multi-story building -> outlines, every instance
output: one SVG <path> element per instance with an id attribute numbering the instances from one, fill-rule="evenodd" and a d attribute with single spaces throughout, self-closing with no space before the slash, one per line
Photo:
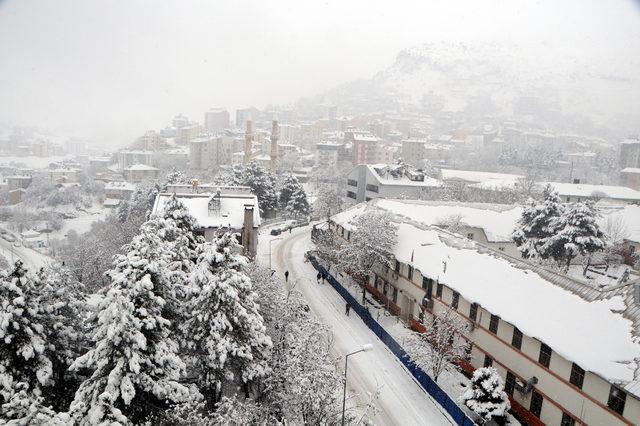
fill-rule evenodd
<path id="1" fill-rule="evenodd" d="M 247 121 L 256 121 L 259 117 L 259 110 L 253 107 L 248 107 L 250 108 L 238 109 L 236 111 L 236 118 L 235 123 L 237 128 L 244 128 Z"/>
<path id="2" fill-rule="evenodd" d="M 331 143 L 328 142 L 316 144 L 316 164 L 317 166 L 326 170 L 335 170 L 340 160 L 345 158 L 346 153 L 345 148 L 343 143 Z"/>
<path id="3" fill-rule="evenodd" d="M 124 169 L 123 173 L 125 180 L 132 183 L 137 183 L 157 179 L 159 176 L 160 171 L 156 168 L 151 166 L 140 164 L 136 164 Z"/>
<path id="4" fill-rule="evenodd" d="M 214 168 L 223 165 L 232 165 L 232 155 L 236 148 L 236 142 L 233 136 L 219 136 L 210 136 L 197 138 L 191 141 L 189 145 L 189 163 L 191 168 L 204 170 Z"/>
<path id="5" fill-rule="evenodd" d="M 627 168 L 621 170 L 622 184 L 623 185 L 638 191 L 640 191 L 640 168 L 627 167 Z"/>
<path id="6" fill-rule="evenodd" d="M 211 133 L 216 133 L 228 128 L 229 126 L 229 112 L 224 108 L 213 108 L 204 113 L 204 126 L 207 131 Z"/>
<path id="7" fill-rule="evenodd" d="M 620 143 L 620 156 L 619 163 L 620 169 L 631 168 L 640 168 L 640 139 L 637 138 L 633 139 L 627 139 Z"/>
<path id="8" fill-rule="evenodd" d="M 511 400 L 512 414 L 528 425 L 635 425 L 640 418 L 640 284 L 640 279 L 632 279 L 623 284 L 602 288 L 587 285 L 551 270 L 516 259 L 478 243 L 419 221 L 419 215 L 404 217 L 413 207 L 400 205 L 388 206 L 398 227 L 397 240 L 393 253 L 396 261 L 392 267 L 374 266 L 367 285 L 369 292 L 415 330 L 425 331 L 426 318 L 451 310 L 470 326 L 463 336 L 470 344 L 469 358 L 459 365 L 468 374 L 482 366 L 494 366 L 504 379 L 505 389 Z M 352 231 L 350 221 L 370 209 L 379 209 L 377 202 L 358 206 L 332 217 L 330 228 L 348 242 Z"/>
<path id="9" fill-rule="evenodd" d="M 203 132 L 203 128 L 199 124 L 193 123 L 188 124 L 188 125 L 178 128 L 176 137 L 175 139 L 176 143 L 183 145 L 188 145 L 190 141 L 200 136 Z"/>
<path id="10" fill-rule="evenodd" d="M 350 131 L 345 133 L 345 142 L 351 144 L 352 150 L 352 165 L 367 164 L 385 164 L 392 161 L 381 138 L 365 133 Z"/>
<path id="11" fill-rule="evenodd" d="M 152 161 L 153 153 L 152 151 L 132 150 L 122 150 L 117 153 L 118 168 L 121 171 L 135 164 L 151 165 Z"/>
<path id="12" fill-rule="evenodd" d="M 376 165 L 360 165 L 356 167 L 348 174 L 346 196 L 348 201 L 357 203 L 377 198 L 418 198 L 433 190 L 441 187 L 441 182 L 426 175 L 422 172 L 409 167 L 400 165 L 392 166 L 384 164 Z"/>

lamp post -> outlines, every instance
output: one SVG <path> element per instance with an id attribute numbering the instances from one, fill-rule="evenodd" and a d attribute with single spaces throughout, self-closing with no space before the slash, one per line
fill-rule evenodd
<path id="1" fill-rule="evenodd" d="M 271 271 L 272 267 L 272 263 L 271 259 L 272 251 L 272 245 L 273 241 L 280 240 L 282 240 L 282 238 L 275 238 L 269 241 L 269 268 Z"/>
<path id="2" fill-rule="evenodd" d="M 347 377 L 348 360 L 349 356 L 351 356 L 361 352 L 369 351 L 373 349 L 373 344 L 365 344 L 358 350 L 350 353 L 345 356 L 344 386 L 343 391 L 343 396 L 342 419 L 342 426 L 346 425 L 345 424 L 346 395 Z"/>

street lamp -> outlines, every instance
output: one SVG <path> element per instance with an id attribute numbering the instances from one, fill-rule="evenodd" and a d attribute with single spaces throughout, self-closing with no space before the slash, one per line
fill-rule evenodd
<path id="1" fill-rule="evenodd" d="M 282 240 L 282 238 L 275 238 L 269 241 L 269 268 L 271 271 L 272 267 L 271 257 L 272 251 L 272 245 L 273 241 L 280 240 Z"/>
<path id="2" fill-rule="evenodd" d="M 369 351 L 373 349 L 373 344 L 365 344 L 358 350 L 350 353 L 345 356 L 345 366 L 344 375 L 345 373 L 344 381 L 343 396 L 342 419 L 342 426 L 346 425 L 345 424 L 345 420 L 346 398 L 347 374 L 348 362 L 348 357 L 357 353 Z"/>

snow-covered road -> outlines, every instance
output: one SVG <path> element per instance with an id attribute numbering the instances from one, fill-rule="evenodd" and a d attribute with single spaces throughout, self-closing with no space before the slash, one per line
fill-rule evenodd
<path id="1" fill-rule="evenodd" d="M 374 346 L 373 350 L 355 355 L 349 359 L 348 387 L 352 395 L 357 395 L 361 403 L 367 403 L 369 394 L 380 393 L 374 404 L 381 410 L 373 420 L 376 424 L 387 425 L 448 425 L 455 424 L 439 405 L 426 394 L 397 359 L 353 311 L 348 318 L 345 314 L 345 302 L 329 284 L 316 284 L 316 272 L 309 263 L 304 263 L 304 254 L 310 247 L 310 227 L 303 227 L 281 235 L 282 240 L 272 244 L 272 267 L 282 276 L 285 270 L 290 271 L 289 283 L 294 284 L 307 300 L 312 311 L 320 319 L 332 328 L 334 336 L 334 349 L 341 358 L 347 353 L 360 349 L 363 344 L 370 343 Z M 259 255 L 261 261 L 268 263 L 268 248 Z M 263 235 L 266 241 L 273 238 L 267 235 Z"/>
<path id="2" fill-rule="evenodd" d="M 23 246 L 15 247 L 12 243 L 0 238 L 0 252 L 7 260 L 11 264 L 19 259 L 31 270 L 36 271 L 42 267 L 48 266 L 51 262 L 50 258 L 32 249 Z"/>

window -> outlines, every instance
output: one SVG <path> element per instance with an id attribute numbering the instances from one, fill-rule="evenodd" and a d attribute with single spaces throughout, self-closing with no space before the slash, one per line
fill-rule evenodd
<path id="1" fill-rule="evenodd" d="M 437 283 L 436 293 L 436 297 L 440 298 L 442 297 L 443 289 L 443 285 L 439 283 Z"/>
<path id="2" fill-rule="evenodd" d="M 571 383 L 581 389 L 583 385 L 585 372 L 582 368 L 575 363 L 573 363 L 572 366 L 570 377 L 570 383 Z"/>
<path id="3" fill-rule="evenodd" d="M 476 303 L 472 303 L 470 307 L 470 309 L 469 316 L 472 321 L 476 322 L 477 320 L 478 304 Z"/>
<path id="4" fill-rule="evenodd" d="M 379 187 L 375 185 L 369 184 L 367 184 L 366 187 L 366 189 L 372 192 L 378 193 L 379 191 Z"/>
<path id="5" fill-rule="evenodd" d="M 347 191 L 347 193 L 346 194 L 348 198 L 356 199 L 357 198 L 355 193 L 351 191 Z"/>
<path id="6" fill-rule="evenodd" d="M 394 303 L 397 303 L 398 289 L 394 287 L 393 288 L 392 298 Z"/>
<path id="7" fill-rule="evenodd" d="M 551 348 L 542 342 L 541 344 L 539 356 L 539 363 L 544 366 L 548 368 L 550 364 L 551 354 Z"/>
<path id="8" fill-rule="evenodd" d="M 485 354 L 483 365 L 483 367 L 491 367 L 493 364 L 493 360 L 489 355 Z"/>
<path id="9" fill-rule="evenodd" d="M 395 272 L 400 272 L 400 268 L 401 266 L 400 262 L 396 260 L 395 263 Z"/>
<path id="10" fill-rule="evenodd" d="M 355 187 L 357 187 L 357 181 L 352 179 L 347 179 L 347 185 Z"/>
<path id="11" fill-rule="evenodd" d="M 433 286 L 433 280 L 429 278 L 425 277 L 423 277 L 422 282 L 422 288 L 425 289 L 426 294 L 429 298 L 432 296 Z"/>
<path id="12" fill-rule="evenodd" d="M 452 308 L 457 310 L 459 302 L 459 293 L 454 291 L 451 305 Z"/>
<path id="13" fill-rule="evenodd" d="M 543 401 L 543 397 L 539 393 L 534 390 L 533 389 L 532 394 L 530 408 L 530 412 L 539 418 L 540 417 Z"/>
<path id="14" fill-rule="evenodd" d="M 412 280 L 413 276 L 413 268 L 412 266 L 408 266 L 407 276 L 409 280 Z"/>
<path id="15" fill-rule="evenodd" d="M 523 335 L 521 331 L 516 327 L 514 327 L 513 335 L 512 340 L 512 346 L 520 350 L 522 345 L 522 341 Z"/>
<path id="16" fill-rule="evenodd" d="M 492 333 L 497 334 L 498 329 L 499 321 L 500 318 L 496 315 L 493 315 L 492 313 L 490 320 L 489 329 Z"/>
<path id="17" fill-rule="evenodd" d="M 505 382 L 504 390 L 508 395 L 513 396 L 513 395 L 515 388 L 516 379 L 514 375 L 509 371 L 507 371 Z"/>
<path id="18" fill-rule="evenodd" d="M 472 233 L 467 233 L 467 238 L 471 240 L 475 239 L 474 238 L 474 234 Z"/>
<path id="19" fill-rule="evenodd" d="M 497 250 L 501 251 L 505 251 L 505 248 L 502 246 L 501 246 L 497 248 L 499 249 Z"/>
<path id="20" fill-rule="evenodd" d="M 561 424 L 559 425 L 564 426 L 574 426 L 575 424 L 575 419 L 572 417 L 567 413 L 563 412 L 562 417 Z"/>
<path id="21" fill-rule="evenodd" d="M 610 408 L 618 414 L 623 415 L 626 399 L 626 393 L 622 390 L 612 385 L 611 387 L 607 405 Z"/>

